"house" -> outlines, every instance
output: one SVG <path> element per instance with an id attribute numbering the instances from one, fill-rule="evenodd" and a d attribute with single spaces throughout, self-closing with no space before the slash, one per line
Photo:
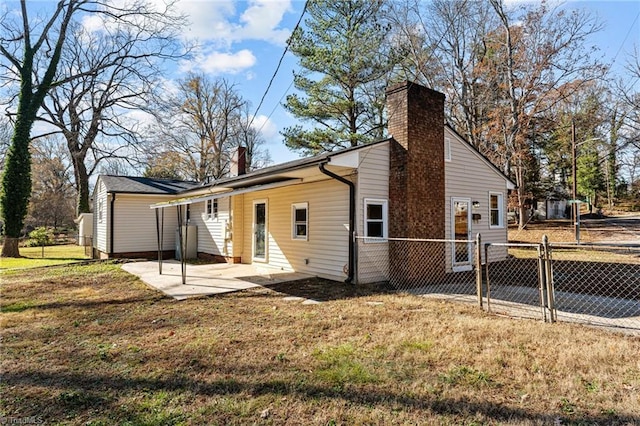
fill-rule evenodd
<path id="1" fill-rule="evenodd" d="M 100 175 L 96 182 L 93 197 L 93 250 L 95 258 L 157 258 L 158 253 L 156 221 L 154 211 L 149 209 L 149 205 L 174 199 L 180 192 L 202 186 L 197 183 L 172 180 L 120 176 Z M 164 243 L 165 257 L 173 257 L 175 244 L 175 226 L 176 220 L 174 216 L 174 222 L 167 221 L 165 230 L 168 236 Z"/>
<path id="2" fill-rule="evenodd" d="M 383 267 L 367 264 L 367 251 L 388 251 L 388 265 L 397 268 L 408 267 L 407 257 L 421 255 L 408 251 L 398 252 L 390 249 L 392 238 L 471 239 L 480 232 L 485 242 L 507 242 L 506 207 L 507 190 L 514 188 L 514 184 L 473 147 L 445 123 L 443 94 L 412 83 L 404 83 L 387 90 L 389 138 L 366 145 L 297 160 L 244 174 L 241 150 L 236 162 L 236 175 L 197 187 L 190 183 L 185 187 L 160 187 L 158 182 L 137 181 L 146 190 L 115 192 L 114 177 L 101 177 L 96 188 L 96 229 L 106 222 L 106 227 L 96 233 L 96 249 L 100 254 L 157 256 L 160 250 L 165 258 L 174 255 L 177 229 L 195 243 L 198 257 L 228 262 L 259 263 L 283 270 L 293 270 L 329 279 L 368 282 L 386 279 Z M 471 269 L 473 256 L 470 247 L 463 244 L 462 253 L 445 252 L 431 259 L 444 272 Z M 366 244 L 357 244 L 351 230 L 358 236 L 367 237 Z M 115 208 L 115 219 L 99 212 Z M 120 202 L 123 210 L 118 220 Z"/>

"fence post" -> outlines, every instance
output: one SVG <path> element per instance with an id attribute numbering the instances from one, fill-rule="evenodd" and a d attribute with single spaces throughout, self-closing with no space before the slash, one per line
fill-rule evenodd
<path id="1" fill-rule="evenodd" d="M 545 275 L 544 280 L 545 278 L 547 301 L 547 306 L 549 310 L 549 318 L 551 323 L 555 322 L 557 318 L 556 314 L 555 303 L 553 279 L 553 270 L 551 250 L 547 235 L 544 235 L 542 244 L 543 246 L 543 261 L 545 265 L 544 271 Z"/>
<path id="2" fill-rule="evenodd" d="M 491 313 L 491 288 L 489 268 L 490 263 L 489 261 L 489 247 L 492 245 L 489 243 L 485 245 L 485 280 L 486 278 L 487 311 Z"/>
<path id="3" fill-rule="evenodd" d="M 476 285 L 478 306 L 483 309 L 482 284 L 482 269 L 481 236 L 479 232 L 476 237 L 475 243 L 476 267 Z"/>

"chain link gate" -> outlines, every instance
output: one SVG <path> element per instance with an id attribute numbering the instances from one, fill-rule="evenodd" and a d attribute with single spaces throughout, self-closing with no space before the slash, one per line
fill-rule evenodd
<path id="1" fill-rule="evenodd" d="M 489 243 L 484 245 L 485 249 L 484 280 L 484 291 L 483 298 L 486 299 L 487 311 L 505 315 L 544 320 L 550 322 L 555 320 L 552 282 L 549 278 L 552 274 L 552 266 L 545 258 L 543 244 L 509 243 Z"/>
<path id="2" fill-rule="evenodd" d="M 541 319 L 546 322 L 567 321 L 627 330 L 633 333 L 640 333 L 640 248 L 617 245 L 586 245 L 549 243 L 546 236 L 541 244 L 493 243 L 485 244 L 484 284 L 483 289 L 488 311 L 505 315 L 536 319 Z M 494 251 L 507 250 L 508 258 L 494 261 Z"/>

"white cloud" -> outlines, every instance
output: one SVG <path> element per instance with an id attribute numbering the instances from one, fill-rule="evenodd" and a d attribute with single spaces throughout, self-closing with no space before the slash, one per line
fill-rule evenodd
<path id="1" fill-rule="evenodd" d="M 278 129 L 274 122 L 270 120 L 267 116 L 263 115 L 255 116 L 251 127 L 255 129 L 262 134 L 263 137 L 268 141 L 274 140 L 279 136 Z"/>
<path id="2" fill-rule="evenodd" d="M 236 8 L 239 3 L 230 0 L 200 1 L 189 0 L 180 2 L 177 5 L 179 11 L 187 15 L 191 23 L 185 34 L 185 38 L 193 38 L 203 42 L 213 43 L 218 47 L 226 46 L 230 47 L 231 43 L 247 40 L 262 40 L 278 44 L 284 44 L 291 31 L 286 28 L 279 27 L 285 13 L 291 11 L 291 0 L 250 0 L 246 9 L 239 14 Z"/>
<path id="3" fill-rule="evenodd" d="M 278 27 L 285 13 L 290 10 L 290 1 L 254 0 L 241 16 L 240 21 L 243 25 L 236 29 L 236 39 L 240 36 L 245 39 L 261 39 L 270 41 L 279 44 L 284 44 L 290 33 L 289 29 L 279 29 Z"/>
<path id="4" fill-rule="evenodd" d="M 215 51 L 210 53 L 197 55 L 193 60 L 180 62 L 180 70 L 184 72 L 192 71 L 196 72 L 200 71 L 209 74 L 216 75 L 224 73 L 233 74 L 239 73 L 253 66 L 256 62 L 256 58 L 251 51 L 244 49 L 235 53 L 231 53 Z"/>
<path id="5" fill-rule="evenodd" d="M 231 21 L 236 12 L 234 1 L 230 0 L 219 0 L 215 1 L 182 1 L 175 4 L 179 11 L 188 17 L 190 24 L 184 33 L 184 37 L 190 39 L 195 39 L 201 42 L 214 42 L 219 47 L 230 45 L 232 38 L 233 27 Z"/>

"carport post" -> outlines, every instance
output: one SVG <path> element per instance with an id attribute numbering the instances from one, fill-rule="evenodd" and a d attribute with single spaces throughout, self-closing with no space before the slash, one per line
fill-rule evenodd
<path id="1" fill-rule="evenodd" d="M 164 208 L 155 208 L 156 218 L 157 241 L 158 247 L 158 255 L 159 275 L 162 275 L 163 248 L 163 242 L 164 220 Z M 161 210 L 161 213 L 158 211 Z"/>
<path id="2" fill-rule="evenodd" d="M 178 249 L 180 254 L 181 266 L 181 272 L 182 284 L 185 285 L 186 283 L 186 256 L 183 238 L 183 228 L 182 205 L 177 205 L 178 227 Z"/>

